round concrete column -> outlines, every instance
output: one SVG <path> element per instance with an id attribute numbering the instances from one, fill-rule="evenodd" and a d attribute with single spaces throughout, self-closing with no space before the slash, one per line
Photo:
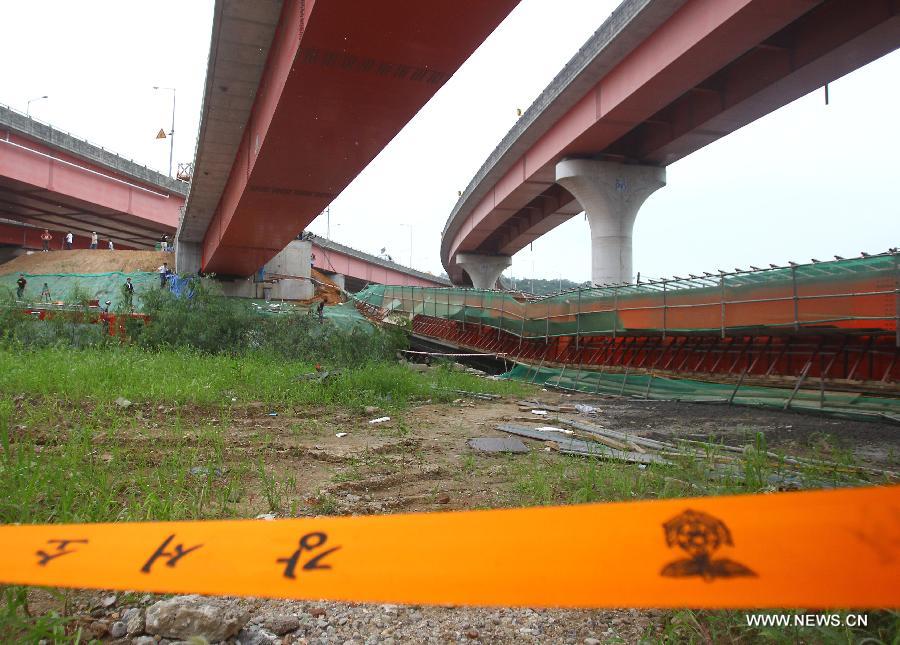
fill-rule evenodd
<path id="1" fill-rule="evenodd" d="M 457 253 L 455 262 L 464 269 L 472 281 L 474 288 L 479 289 L 494 289 L 497 281 L 504 270 L 511 265 L 511 256 L 498 256 L 469 253 Z"/>
<path id="2" fill-rule="evenodd" d="M 595 285 L 631 282 L 633 278 L 632 249 L 632 231 L 637 212 L 648 196 L 666 184 L 666 168 L 624 164 L 615 162 L 579 159 L 562 160 L 556 166 L 556 181 L 569 191 L 584 209 L 591 229 L 592 253 L 592 281 Z"/>

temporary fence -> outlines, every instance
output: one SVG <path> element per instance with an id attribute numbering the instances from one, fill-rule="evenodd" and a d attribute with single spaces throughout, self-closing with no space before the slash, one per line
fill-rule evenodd
<path id="1" fill-rule="evenodd" d="M 489 326 L 524 338 L 545 339 L 563 336 L 610 335 L 653 332 L 663 336 L 702 332 L 724 335 L 763 329 L 768 332 L 809 330 L 896 331 L 900 316 L 898 252 L 856 259 L 790 266 L 790 267 L 668 279 L 643 283 L 581 288 L 537 299 L 526 299 L 507 292 L 453 288 L 432 288 L 371 285 L 357 295 L 359 301 L 376 307 Z"/>
<path id="2" fill-rule="evenodd" d="M 107 300 L 111 301 L 112 308 L 116 308 L 124 299 L 123 285 L 129 277 L 135 287 L 134 304 L 138 306 L 142 292 L 159 287 L 159 274 L 152 272 L 108 272 L 85 274 L 23 274 L 28 282 L 24 296 L 24 302 L 38 304 L 44 300 L 54 303 L 71 300 L 77 290 L 83 293 L 90 299 L 103 303 Z M 0 287 L 15 288 L 19 273 L 0 275 Z M 41 295 L 45 282 L 49 288 L 50 298 L 43 299 Z"/>
<path id="3" fill-rule="evenodd" d="M 359 307 L 371 316 L 402 315 L 411 318 L 415 334 L 447 340 L 462 347 L 506 353 L 521 361 L 587 366 L 615 365 L 643 369 L 774 377 L 781 376 L 873 381 L 891 384 L 897 380 L 900 339 L 900 271 L 896 249 L 887 253 L 845 260 L 666 279 L 643 283 L 584 288 L 535 299 L 501 291 L 373 285 L 356 295 Z"/>

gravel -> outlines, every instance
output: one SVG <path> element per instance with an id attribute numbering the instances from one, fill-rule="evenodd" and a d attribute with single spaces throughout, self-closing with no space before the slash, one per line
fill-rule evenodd
<path id="1" fill-rule="evenodd" d="M 569 645 L 597 645 L 608 642 L 638 642 L 643 636 L 653 638 L 661 629 L 663 613 L 656 611 L 618 610 L 612 611 L 589 610 L 461 607 L 292 601 L 245 598 L 223 598 L 192 595 L 156 600 L 147 611 L 147 629 L 158 636 L 144 635 L 144 610 L 139 607 L 121 607 L 121 618 L 110 609 L 109 634 L 112 638 L 137 645 L 168 645 L 200 634 L 212 642 L 224 642 L 230 645 L 316 645 L 322 644 L 385 645 L 405 643 L 557 643 Z"/>

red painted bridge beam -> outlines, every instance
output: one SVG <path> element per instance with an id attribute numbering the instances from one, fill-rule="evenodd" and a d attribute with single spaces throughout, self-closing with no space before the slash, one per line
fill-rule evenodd
<path id="1" fill-rule="evenodd" d="M 586 368 L 611 367 L 639 372 L 675 373 L 687 376 L 729 376 L 736 379 L 742 372 L 751 377 L 801 377 L 835 379 L 853 383 L 895 383 L 900 377 L 900 349 L 895 345 L 893 333 L 857 335 L 843 333 L 770 336 L 739 336 L 722 338 L 718 335 L 672 336 L 581 337 L 580 349 L 575 349 L 574 337 L 522 338 L 495 328 L 419 314 L 413 318 L 413 334 L 451 342 L 466 350 L 503 353 L 517 360 L 563 365 L 569 368 Z M 379 319 L 383 313 L 363 309 L 363 313 Z"/>
<path id="2" fill-rule="evenodd" d="M 449 78 L 516 5 L 519 0 L 455 0 L 451 2 L 400 0 L 385 2 L 286 0 L 249 121 L 223 194 L 203 241 L 201 264 L 206 271 L 242 275 L 252 274 L 291 241 L 352 181 Z"/>
<path id="3" fill-rule="evenodd" d="M 31 189 L 39 189 L 77 203 L 90 205 L 99 209 L 107 209 L 117 214 L 108 216 L 113 222 L 116 218 L 131 216 L 155 226 L 176 229 L 178 222 L 180 209 L 184 202 L 184 198 L 157 187 L 145 186 L 125 176 L 117 176 L 110 171 L 11 132 L 4 132 L 0 144 L 0 176 Z"/>
<path id="4" fill-rule="evenodd" d="M 424 278 L 386 267 L 330 249 L 324 249 L 314 244 L 312 248 L 315 258 L 313 267 L 326 272 L 336 273 L 368 282 L 374 283 L 409 286 L 432 287 L 440 287 L 447 285 L 438 281 L 430 281 Z"/>

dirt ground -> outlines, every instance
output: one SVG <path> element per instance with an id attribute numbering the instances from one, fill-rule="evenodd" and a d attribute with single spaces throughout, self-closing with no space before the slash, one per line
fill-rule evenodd
<path id="1" fill-rule="evenodd" d="M 51 251 L 47 253 L 36 252 L 32 254 L 19 256 L 8 262 L 0 265 L 0 275 L 10 273 L 46 274 L 69 273 L 104 273 L 117 271 L 126 273 L 139 272 L 154 272 L 164 261 L 174 265 L 174 254 L 157 251 L 111 251 L 104 249 L 90 250 L 81 249 L 66 251 Z"/>
<path id="2" fill-rule="evenodd" d="M 312 409 L 271 409 L 259 402 L 228 411 L 185 407 L 177 411 L 186 439 L 208 427 L 220 427 L 224 434 L 224 478 L 244 471 L 245 491 L 236 502 L 237 513 L 243 517 L 427 512 L 508 506 L 521 502 L 515 496 L 516 480 L 531 459 L 564 459 L 537 442 L 525 440 L 533 454 L 496 455 L 476 452 L 467 446 L 468 438 L 505 436 L 495 428 L 498 423 L 535 421 L 512 397 L 487 401 L 462 396 L 453 404 L 422 403 L 379 425 L 368 422 L 385 414 L 381 409 L 358 413 Z M 586 643 L 639 641 L 642 637 L 661 638 L 665 614 L 652 611 L 590 611 L 424 607 L 228 599 L 251 616 L 251 624 L 262 624 L 273 614 L 299 619 L 299 627 L 269 643 L 522 642 Z M 795 455 L 827 456 L 831 449 L 852 452 L 862 465 L 896 470 L 900 453 L 900 427 L 884 422 L 857 422 L 795 413 L 718 405 L 641 401 L 541 391 L 535 397 L 548 404 L 588 403 L 600 409 L 596 421 L 605 427 L 654 438 L 711 439 L 739 447 L 751 443 L 756 432 L 764 433 L 769 449 Z M 164 459 L 168 447 L 162 441 L 177 410 L 147 404 L 135 407 L 133 429 L 124 439 L 128 449 L 145 451 L 151 464 Z M 81 592 L 70 598 L 70 607 L 102 640 L 114 640 L 105 632 L 129 606 L 143 609 L 160 597 L 120 594 L 116 606 L 97 610 L 101 593 Z M 282 511 L 275 514 L 252 469 L 245 468 L 261 459 L 284 491 Z M 32 612 L 61 608 L 44 591 L 31 592 Z M 553 412 L 541 421 L 553 423 Z"/>

